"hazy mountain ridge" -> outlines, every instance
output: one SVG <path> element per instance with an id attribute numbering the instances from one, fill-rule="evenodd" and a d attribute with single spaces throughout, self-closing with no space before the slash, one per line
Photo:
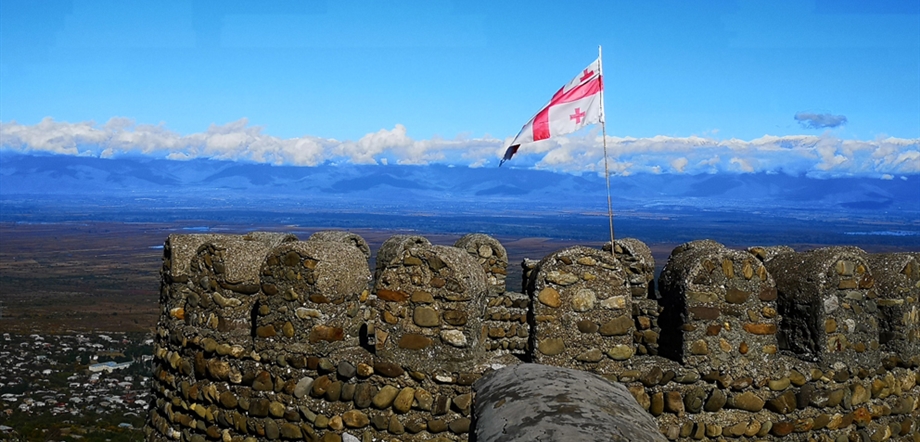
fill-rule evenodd
<path id="1" fill-rule="evenodd" d="M 226 197 L 288 196 L 321 200 L 325 198 L 354 201 L 475 202 L 531 202 L 563 208 L 579 209 L 605 200 L 605 181 L 597 175 L 572 175 L 547 171 L 504 168 L 470 168 L 439 165 L 417 166 L 389 165 L 323 165 L 312 168 L 198 159 L 189 161 L 126 157 L 111 159 L 56 155 L 26 155 L 3 150 L 0 154 L 0 195 L 96 195 L 113 197 L 174 194 L 182 197 L 219 195 Z M 670 205 L 700 208 L 741 206 L 766 210 L 772 207 L 866 211 L 881 210 L 903 213 L 920 212 L 920 175 L 886 180 L 862 177 L 820 179 L 798 176 L 759 173 L 699 175 L 671 174 L 643 174 L 611 177 L 611 192 L 615 205 L 634 207 Z"/>

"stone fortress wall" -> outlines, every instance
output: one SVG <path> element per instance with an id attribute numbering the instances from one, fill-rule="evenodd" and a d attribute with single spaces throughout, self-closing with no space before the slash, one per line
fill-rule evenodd
<path id="1" fill-rule="evenodd" d="M 868 254 L 857 248 L 833 247 L 798 253 L 787 247 L 732 249 L 708 240 L 690 242 L 674 249 L 655 287 L 653 258 L 647 245 L 635 239 L 621 239 L 600 249 L 571 247 L 523 264 L 524 282 L 520 293 L 504 287 L 509 262 L 503 245 L 484 234 L 468 234 L 451 247 L 434 245 L 421 236 L 395 235 L 380 246 L 373 271 L 369 268 L 370 248 L 359 235 L 328 230 L 301 241 L 292 235 L 269 233 L 171 235 L 165 242 L 153 388 L 156 395 L 145 430 L 149 441 L 388 440 L 413 441 L 474 439 L 476 380 L 504 366 L 532 362 L 592 372 L 626 386 L 641 407 L 654 417 L 663 436 L 670 440 L 920 440 L 920 254 Z"/>

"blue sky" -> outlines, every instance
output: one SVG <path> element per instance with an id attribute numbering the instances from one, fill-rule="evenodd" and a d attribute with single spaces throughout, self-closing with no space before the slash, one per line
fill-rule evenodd
<path id="1" fill-rule="evenodd" d="M 688 173 L 783 171 L 790 173 L 896 175 L 920 172 L 920 0 L 879 1 L 647 2 L 584 1 L 575 6 L 565 2 L 369 1 L 315 2 L 194 2 L 0 1 L 0 148 L 108 156 L 129 152 L 177 159 L 205 157 L 306 165 L 329 161 L 423 164 L 434 162 L 495 166 L 505 145 L 559 87 L 597 57 L 598 44 L 603 46 L 608 139 L 617 173 L 661 172 Z M 600 164 L 599 130 L 595 128 L 568 137 L 524 146 L 509 166 L 596 173 Z"/>

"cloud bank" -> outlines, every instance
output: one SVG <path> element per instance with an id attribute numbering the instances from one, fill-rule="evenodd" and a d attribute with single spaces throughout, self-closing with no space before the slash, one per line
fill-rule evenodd
<path id="1" fill-rule="evenodd" d="M 212 125 L 204 132 L 181 135 L 161 125 L 136 124 L 133 120 L 118 117 L 100 125 L 93 122 L 60 122 L 47 118 L 34 125 L 24 125 L 13 121 L 0 124 L 0 149 L 22 152 L 107 157 L 138 155 L 179 160 L 200 158 L 302 166 L 314 166 L 325 163 L 344 164 L 405 164 L 422 165 L 436 163 L 473 167 L 496 166 L 509 139 L 459 137 L 452 139 L 413 140 L 402 125 L 367 134 L 356 141 L 307 136 L 293 138 L 279 138 L 263 133 L 262 128 L 250 125 L 243 119 L 223 125 Z M 816 176 L 874 176 L 879 178 L 920 173 L 920 139 L 882 138 L 870 141 L 838 139 L 827 133 L 823 135 L 764 136 L 753 140 L 719 139 L 697 136 L 640 138 L 607 136 L 607 146 L 610 172 L 621 175 L 640 173 L 783 173 Z M 524 145 L 508 166 L 543 169 L 578 174 L 604 172 L 603 140 L 596 130 Z"/>
<path id="2" fill-rule="evenodd" d="M 803 112 L 795 113 L 794 119 L 803 127 L 811 129 L 816 129 L 835 128 L 843 125 L 847 123 L 847 117 L 843 115 L 834 115 L 826 113 L 822 114 Z"/>

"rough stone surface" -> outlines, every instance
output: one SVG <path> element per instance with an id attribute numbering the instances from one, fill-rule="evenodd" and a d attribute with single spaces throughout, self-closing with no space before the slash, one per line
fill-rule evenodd
<path id="1" fill-rule="evenodd" d="M 374 275 L 374 279 L 379 279 L 381 272 L 385 269 L 388 264 L 396 258 L 401 258 L 403 253 L 406 249 L 414 247 L 431 245 L 430 241 L 425 237 L 414 235 L 394 235 L 387 239 L 381 246 L 376 255 L 376 269 Z"/>
<path id="2" fill-rule="evenodd" d="M 266 339 L 255 340 L 255 350 L 261 352 L 299 353 L 308 356 L 327 356 L 336 350 L 359 346 L 361 318 L 349 313 L 358 311 L 360 299 L 368 290 L 370 275 L 366 259 L 358 248 L 345 242 L 314 241 L 286 243 L 272 250 L 262 266 L 262 292 L 259 298 L 260 309 L 255 326 L 260 330 L 284 331 L 275 335 L 261 333 Z"/>
<path id="3" fill-rule="evenodd" d="M 616 239 L 613 249 L 617 258 L 622 264 L 627 273 L 632 293 L 635 298 L 646 298 L 657 299 L 654 282 L 655 270 L 655 262 L 650 249 L 645 243 L 635 238 Z M 601 249 L 605 251 L 611 251 L 611 245 L 608 241 Z"/>
<path id="4" fill-rule="evenodd" d="M 791 253 L 796 253 L 793 248 L 786 246 L 770 246 L 766 247 L 760 246 L 755 246 L 747 249 L 747 251 L 755 256 L 761 261 L 766 261 L 780 254 Z"/>

